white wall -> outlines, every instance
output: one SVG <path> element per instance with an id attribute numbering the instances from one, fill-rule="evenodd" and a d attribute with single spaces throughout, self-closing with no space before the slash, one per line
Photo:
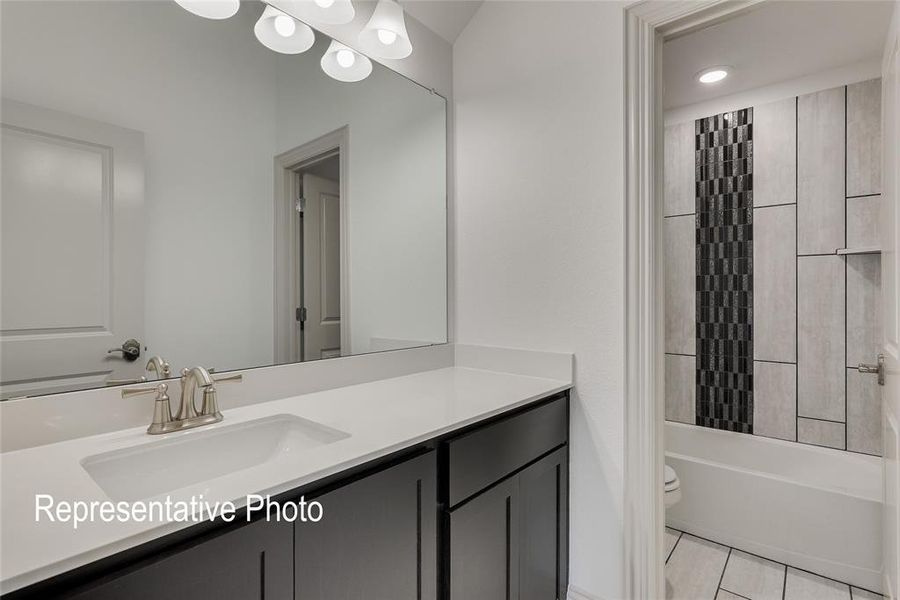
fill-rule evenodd
<path id="1" fill-rule="evenodd" d="M 340 85 L 323 74 L 317 65 L 326 41 L 322 35 L 315 52 L 289 58 L 275 53 L 258 43 L 252 29 L 262 7 L 246 1 L 237 16 L 221 22 L 193 16 L 173 2 L 72 2 L 3 2 L 2 67 L 3 96 L 144 132 L 146 143 L 146 286 L 145 343 L 176 367 L 198 364 L 224 369 L 265 365 L 273 361 L 273 156 L 351 121 L 351 194 L 360 204 L 350 211 L 357 225 L 351 228 L 351 249 L 354 335 L 407 340 L 446 341 L 446 304 L 444 170 L 443 100 L 379 66 L 367 82 Z M 441 83 L 449 89 L 450 45 L 412 21 L 416 68 L 446 74 Z M 425 183 L 441 197 L 418 197 L 410 193 Z M 399 291 L 404 302 L 392 302 L 390 295 Z M 368 350 L 368 344 L 354 342 L 355 349 Z"/>
<path id="2" fill-rule="evenodd" d="M 623 2 L 485 2 L 453 47 L 456 151 L 456 342 L 575 352 L 575 389 L 572 406 L 570 585 L 590 597 L 617 598 L 622 597 L 624 372 Z"/>

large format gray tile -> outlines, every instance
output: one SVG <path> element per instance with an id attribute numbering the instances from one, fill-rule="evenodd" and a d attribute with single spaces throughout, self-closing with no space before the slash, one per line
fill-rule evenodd
<path id="1" fill-rule="evenodd" d="M 848 198 L 846 202 L 847 224 L 847 248 L 853 248 L 880 247 L 879 234 L 879 214 L 881 197 L 877 195 L 854 198 Z"/>
<path id="2" fill-rule="evenodd" d="M 694 121 L 666 126 L 664 134 L 664 178 L 665 182 L 664 193 L 664 215 L 681 215 L 695 212 L 695 160 Z"/>
<path id="3" fill-rule="evenodd" d="M 665 414 L 666 420 L 694 424 L 696 411 L 695 407 L 696 385 L 696 361 L 694 356 L 687 356 L 666 354 L 665 359 Z"/>
<path id="4" fill-rule="evenodd" d="M 671 554 L 677 543 L 682 533 L 678 531 L 667 527 L 665 529 L 665 559 L 668 560 L 668 558 Z"/>
<path id="5" fill-rule="evenodd" d="M 671 600 L 696 600 L 700 598 L 715 598 L 719 582 L 728 557 L 729 549 L 725 546 L 697 538 L 688 534 L 683 534 L 671 556 L 666 567 L 666 597 Z"/>
<path id="6" fill-rule="evenodd" d="M 798 250 L 800 254 L 812 254 L 831 253 L 844 246 L 845 156 L 845 89 L 841 87 L 802 96 L 798 98 Z"/>
<path id="7" fill-rule="evenodd" d="M 845 424 L 827 421 L 822 421 L 811 419 L 799 418 L 797 427 L 798 429 L 798 441 L 803 443 L 834 448 L 842 450 L 846 448 L 845 439 Z"/>
<path id="8" fill-rule="evenodd" d="M 839 583 L 816 575 L 788 567 L 787 572 L 784 600 L 850 600 L 850 590 L 848 585 Z"/>
<path id="9" fill-rule="evenodd" d="M 695 354 L 696 324 L 695 304 L 696 284 L 695 276 L 696 266 L 695 221 L 693 215 L 664 218 L 665 246 L 665 351 L 670 353 Z"/>
<path id="10" fill-rule="evenodd" d="M 753 202 L 755 207 L 778 204 L 792 203 L 796 202 L 796 140 L 796 97 L 754 107 L 753 118 L 753 151 L 754 173 L 761 175 L 754 178 Z"/>
<path id="11" fill-rule="evenodd" d="M 881 79 L 868 80 L 847 86 L 847 196 L 881 193 Z"/>
<path id="12" fill-rule="evenodd" d="M 864 374 L 855 369 L 847 368 L 847 449 L 853 451 L 876 455 L 882 455 L 882 429 L 881 386 L 878 385 L 876 376 L 871 374 Z"/>
<path id="13" fill-rule="evenodd" d="M 851 587 L 851 594 L 853 600 L 882 600 L 884 596 L 855 587 Z"/>
<path id="14" fill-rule="evenodd" d="M 754 209 L 753 242 L 753 334 L 754 338 L 753 351 L 755 359 L 786 362 L 796 362 L 796 206 L 774 206 Z"/>
<path id="15" fill-rule="evenodd" d="M 844 259 L 839 256 L 798 257 L 798 415 L 828 420 L 843 421 L 845 417 L 845 278 Z"/>
<path id="16" fill-rule="evenodd" d="M 784 589 L 785 575 L 785 565 L 745 553 L 738 550 L 732 550 L 720 586 L 723 589 L 752 600 L 781 600 Z"/>
<path id="17" fill-rule="evenodd" d="M 881 255 L 852 255 L 846 257 L 847 267 L 846 271 L 847 289 L 847 330 L 846 334 L 847 352 L 847 367 L 855 367 L 862 363 L 875 363 L 881 347 L 882 330 L 881 323 Z"/>
<path id="18" fill-rule="evenodd" d="M 796 365 L 754 361 L 753 434 L 762 436 L 796 441 Z"/>
<path id="19" fill-rule="evenodd" d="M 716 596 L 715 595 L 715 600 L 747 600 L 747 599 L 727 591 L 723 589 L 719 589 Z"/>

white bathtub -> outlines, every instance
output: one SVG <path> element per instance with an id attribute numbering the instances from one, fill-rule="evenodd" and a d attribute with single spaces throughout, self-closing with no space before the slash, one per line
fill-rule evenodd
<path id="1" fill-rule="evenodd" d="M 877 592 L 882 590 L 882 525 L 881 458 L 677 423 L 666 422 L 666 463 L 674 468 L 681 482 L 682 500 L 667 511 L 667 524 L 671 527 L 765 557 Z"/>

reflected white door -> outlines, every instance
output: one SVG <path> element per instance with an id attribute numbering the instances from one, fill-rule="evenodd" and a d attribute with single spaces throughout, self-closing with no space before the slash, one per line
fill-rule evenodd
<path id="1" fill-rule="evenodd" d="M 0 383 L 4 397 L 52 392 L 58 389 L 103 385 L 108 378 L 139 376 L 143 370 L 144 356 L 133 362 L 124 360 L 121 353 L 107 353 L 132 337 L 143 342 L 143 264 L 144 242 L 142 217 L 144 190 L 142 133 L 22 103 L 3 100 L 0 130 L 0 295 Z"/>
<path id="2" fill-rule="evenodd" d="M 884 316 L 884 342 L 882 350 L 885 362 L 885 385 L 882 395 L 883 408 L 884 504 L 884 591 L 887 597 L 900 598 L 900 311 L 898 287 L 898 254 L 900 239 L 900 144 L 900 40 L 897 36 L 900 20 L 900 13 L 894 18 L 894 34 L 885 54 L 882 85 L 883 128 L 883 200 L 881 208 L 882 240 L 882 281 Z M 900 5 L 894 10 L 900 11 Z"/>
<path id="3" fill-rule="evenodd" d="M 303 336 L 303 360 L 312 360 L 341 356 L 341 313 L 340 236 L 341 226 L 339 184 L 315 175 L 303 174 L 302 186 L 305 203 L 303 215 L 303 296 L 306 313 Z"/>

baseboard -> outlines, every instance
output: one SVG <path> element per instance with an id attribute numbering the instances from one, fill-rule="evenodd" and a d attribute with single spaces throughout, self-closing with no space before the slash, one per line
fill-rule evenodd
<path id="1" fill-rule="evenodd" d="M 577 587 L 570 584 L 567 590 L 567 600 L 605 600 L 599 596 L 589 593 Z"/>

